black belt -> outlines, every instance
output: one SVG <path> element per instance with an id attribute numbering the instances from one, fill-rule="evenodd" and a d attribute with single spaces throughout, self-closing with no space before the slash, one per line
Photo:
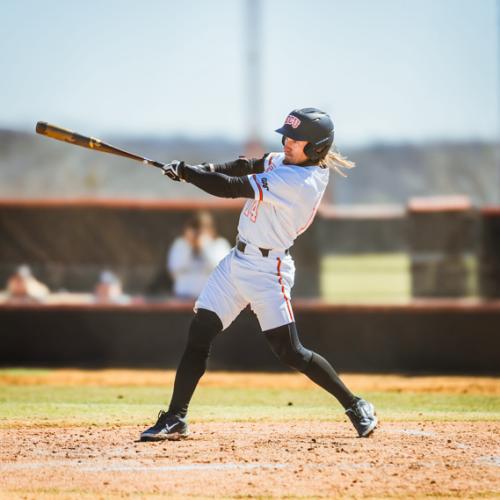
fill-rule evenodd
<path id="1" fill-rule="evenodd" d="M 244 253 L 247 245 L 246 243 L 242 241 L 238 241 L 236 247 L 237 249 L 243 253 Z M 263 257 L 268 257 L 271 250 L 272 249 L 267 249 L 259 247 L 258 247 Z M 285 255 L 289 253 L 289 248 L 284 251 Z"/>

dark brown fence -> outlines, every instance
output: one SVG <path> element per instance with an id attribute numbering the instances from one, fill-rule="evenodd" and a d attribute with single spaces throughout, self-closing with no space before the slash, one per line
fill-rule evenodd
<path id="1" fill-rule="evenodd" d="M 483 304 L 460 301 L 428 301 L 405 305 L 377 306 L 343 306 L 296 300 L 294 308 L 301 339 L 304 345 L 321 353 L 341 371 L 430 373 L 500 373 L 500 301 Z M 159 368 L 176 368 L 183 349 L 192 313 L 192 304 L 176 302 L 154 305 L 111 306 L 0 306 L 1 339 L 0 366 L 154 367 Z M 210 363 L 211 370 L 287 370 L 271 354 L 259 329 L 257 319 L 246 309 L 235 322 L 216 340 Z"/>
<path id="2" fill-rule="evenodd" d="M 481 212 L 481 222 L 480 231 L 481 237 L 480 241 L 479 262 L 479 288 L 481 296 L 487 299 L 496 298 L 500 298 L 500 207 L 485 207 Z"/>
<path id="3" fill-rule="evenodd" d="M 26 263 L 32 267 L 34 274 L 52 290 L 64 289 L 77 292 L 92 291 L 101 270 L 108 267 L 120 276 L 126 293 L 154 295 L 169 292 L 171 285 L 166 269 L 166 254 L 175 237 L 181 233 L 184 223 L 195 210 L 209 210 L 213 216 L 220 233 L 231 242 L 235 240 L 239 215 L 242 205 L 241 201 L 212 200 L 208 201 L 173 201 L 157 202 L 122 200 L 45 200 L 41 201 L 5 200 L 0 202 L 0 282 L 4 283 L 17 266 Z M 359 253 L 375 251 L 399 251 L 405 246 L 405 224 L 403 212 L 368 210 L 353 215 L 323 206 L 306 235 L 300 236 L 291 250 L 298 266 L 294 295 L 301 297 L 317 297 L 319 293 L 319 274 L 320 258 L 323 253 Z"/>
<path id="4" fill-rule="evenodd" d="M 296 317 L 304 344 L 326 355 L 340 370 L 371 371 L 498 373 L 500 364 L 500 301 L 500 255 L 500 207 L 476 211 L 470 206 L 426 209 L 413 205 L 407 212 L 379 209 L 344 212 L 336 208 L 322 207 L 312 227 L 297 242 L 291 251 L 298 265 L 294 297 L 317 297 L 319 293 L 319 262 L 324 254 L 380 253 L 409 251 L 413 261 L 414 294 L 425 296 L 460 296 L 470 294 L 469 285 L 474 269 L 466 264 L 469 258 L 478 258 L 479 292 L 486 300 L 439 300 L 374 306 L 360 305 L 345 306 L 294 300 Z M 220 233 L 230 241 L 234 240 L 241 205 L 240 201 L 164 202 L 87 200 L 5 201 L 0 202 L 0 280 L 4 283 L 15 267 L 27 262 L 39 278 L 54 290 L 91 291 L 102 268 L 109 268 L 121 275 L 126 293 L 151 295 L 167 293 L 171 289 L 164 263 L 168 248 L 194 210 L 207 209 L 214 215 Z M 105 306 L 77 305 L 0 305 L 1 366 L 140 366 L 174 368 L 181 353 L 192 312 L 192 304 L 174 302 L 153 305 Z M 218 341 L 211 363 L 215 369 L 266 370 L 282 369 L 267 348 L 252 314 L 246 310 Z"/>
<path id="5" fill-rule="evenodd" d="M 466 297 L 474 294 L 474 268 L 470 261 L 477 252 L 479 232 L 478 216 L 467 197 L 459 196 L 449 197 L 411 199 L 408 205 L 408 243 L 411 261 L 412 293 L 413 297 Z"/>

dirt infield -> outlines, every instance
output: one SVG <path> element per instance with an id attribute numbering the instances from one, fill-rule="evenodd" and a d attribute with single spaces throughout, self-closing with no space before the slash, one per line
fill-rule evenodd
<path id="1" fill-rule="evenodd" d="M 283 374 L 208 372 L 200 383 L 207 388 L 196 404 L 189 439 L 175 442 L 143 443 L 138 441 L 139 433 L 150 423 L 149 410 L 173 383 L 174 372 L 123 370 L 44 370 L 4 369 L 0 374 L 0 430 L 0 498 L 158 498 L 164 497 L 183 498 L 414 498 L 500 498 L 500 422 L 498 409 L 499 379 L 492 377 L 454 377 L 344 374 L 343 378 L 359 391 L 378 395 L 383 421 L 373 436 L 367 439 L 359 439 L 341 411 L 332 410 L 324 419 L 322 399 L 315 399 L 312 383 L 299 374 Z M 412 392 L 419 403 L 404 407 L 399 414 L 385 397 L 402 400 Z M 252 393 L 249 388 L 258 389 L 254 396 L 232 401 L 239 395 Z M 441 401 L 441 406 L 424 407 L 434 401 Z M 309 399 L 312 403 L 312 415 L 307 414 Z M 445 403 L 451 399 L 459 401 L 456 406 Z M 435 394 L 427 400 L 422 393 Z"/>
<path id="2" fill-rule="evenodd" d="M 333 497 L 346 496 L 415 498 L 427 496 L 490 497 L 500 495 L 499 478 L 500 452 L 498 448 L 500 426 L 499 422 L 439 423 L 396 422 L 383 424 L 376 434 L 367 439 L 356 439 L 348 423 L 200 423 L 192 425 L 190 438 L 183 441 L 155 443 L 136 442 L 141 427 L 112 427 L 105 429 L 90 427 L 0 429 L 0 471 L 1 483 L 0 496 L 30 498 L 57 498 L 93 496 L 100 498 L 135 496 L 188 496 L 220 498 L 225 497 Z"/>

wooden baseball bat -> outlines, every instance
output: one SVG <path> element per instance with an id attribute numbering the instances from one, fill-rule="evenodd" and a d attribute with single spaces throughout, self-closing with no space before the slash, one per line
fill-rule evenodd
<path id="1" fill-rule="evenodd" d="M 139 161 L 145 165 L 161 168 L 164 164 L 124 150 L 108 144 L 98 139 L 92 137 L 88 137 L 54 125 L 39 121 L 36 125 L 36 132 L 47 137 L 97 151 L 103 152 L 120 156 Z"/>

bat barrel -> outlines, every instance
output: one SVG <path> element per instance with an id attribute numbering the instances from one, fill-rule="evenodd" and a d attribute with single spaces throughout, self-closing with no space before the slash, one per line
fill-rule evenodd
<path id="1" fill-rule="evenodd" d="M 161 168 L 164 164 L 124 150 L 103 142 L 96 138 L 85 136 L 75 132 L 42 121 L 38 121 L 36 125 L 36 131 L 37 133 L 51 138 L 57 140 L 93 150 L 116 155 L 124 157 L 141 162 L 145 165 Z"/>
<path id="2" fill-rule="evenodd" d="M 46 122 L 38 121 L 36 125 L 36 132 L 39 134 L 43 134 L 46 132 L 48 125 L 48 123 Z"/>

